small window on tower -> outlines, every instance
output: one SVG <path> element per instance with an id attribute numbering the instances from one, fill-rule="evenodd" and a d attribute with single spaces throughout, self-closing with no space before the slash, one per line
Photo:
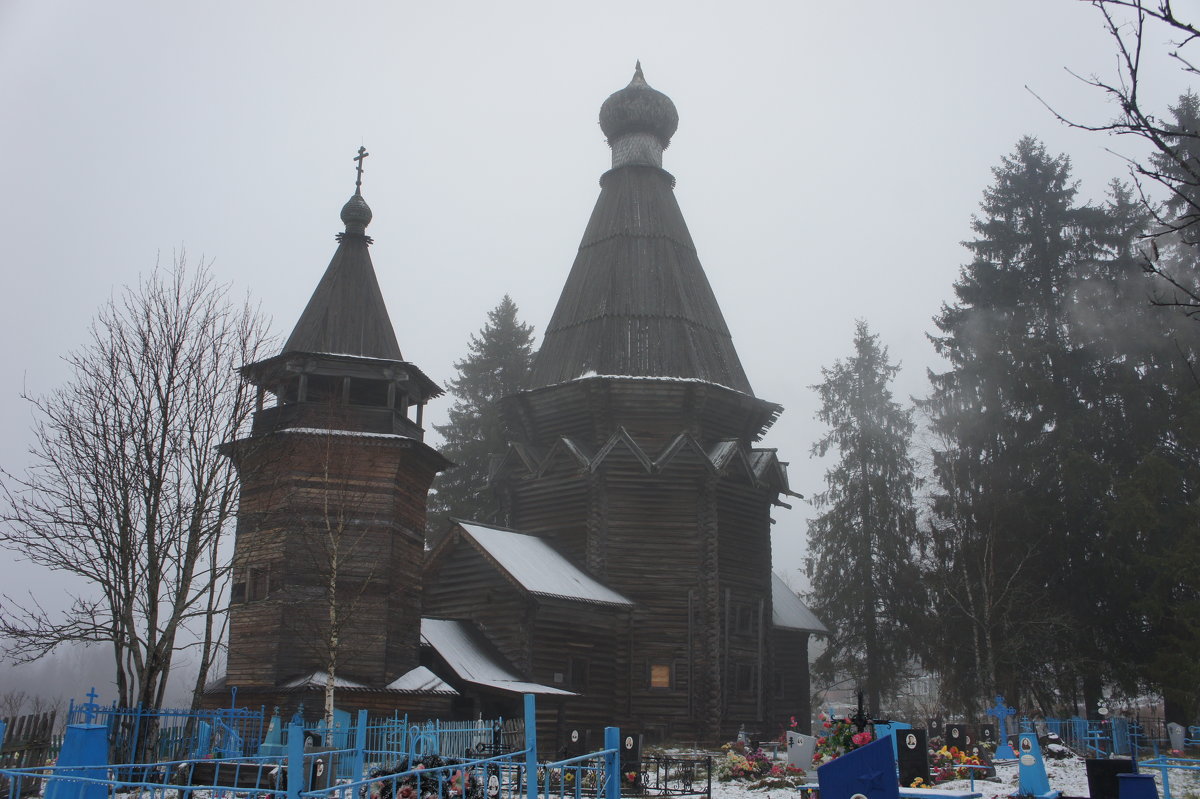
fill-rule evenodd
<path id="1" fill-rule="evenodd" d="M 672 686 L 672 673 L 671 664 L 664 662 L 656 662 L 650 664 L 649 675 L 649 687 L 652 689 L 670 689 Z"/>
<path id="2" fill-rule="evenodd" d="M 250 567 L 248 570 L 248 577 L 246 587 L 246 601 L 250 602 L 264 599 L 268 596 L 270 588 L 269 569 L 262 567 Z"/>

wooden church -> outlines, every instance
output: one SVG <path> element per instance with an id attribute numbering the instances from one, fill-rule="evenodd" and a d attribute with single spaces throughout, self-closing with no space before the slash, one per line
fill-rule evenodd
<path id="1" fill-rule="evenodd" d="M 630 84 L 604 101 L 599 120 L 612 151 L 612 168 L 601 177 L 601 192 L 524 390 L 503 400 L 510 445 L 497 458 L 492 478 L 506 526 L 460 521 L 433 551 L 424 551 L 425 505 L 430 481 L 450 464 L 423 441 L 422 409 L 441 389 L 401 355 L 371 263 L 365 230 L 372 214 L 358 190 L 346 205 L 337 252 L 281 354 L 243 369 L 261 398 L 250 436 L 227 447 L 242 473 L 227 674 L 208 694 L 216 704 L 238 687 L 238 703 L 320 706 L 325 683 L 334 681 L 340 707 L 399 708 L 414 714 L 471 716 L 513 713 L 521 693 L 537 693 L 542 738 L 615 724 L 660 738 L 715 740 L 744 728 L 772 735 L 787 717 L 808 718 L 808 636 L 825 628 L 771 570 L 770 514 L 789 494 L 785 465 L 774 450 L 755 446 L 783 409 L 754 395 L 678 205 L 661 157 L 679 123 L 673 101 L 647 84 L 639 66 Z"/>

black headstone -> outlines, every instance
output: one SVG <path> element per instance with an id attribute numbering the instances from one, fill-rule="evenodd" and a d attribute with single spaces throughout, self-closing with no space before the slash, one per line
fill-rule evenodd
<path id="1" fill-rule="evenodd" d="M 623 733 L 621 740 L 620 754 L 621 768 L 622 772 L 640 771 L 642 740 L 642 734 Z"/>
<path id="2" fill-rule="evenodd" d="M 930 779 L 928 757 L 928 746 L 926 730 L 914 729 L 895 730 L 893 734 L 896 738 L 896 748 L 900 779 L 900 785 L 904 788 L 912 787 L 915 780 L 919 778 L 928 786 Z"/>
<path id="3" fill-rule="evenodd" d="M 928 718 L 927 727 L 928 736 L 930 739 L 942 737 L 944 732 L 943 721 L 940 716 Z"/>
<path id="4" fill-rule="evenodd" d="M 972 770 L 973 776 L 978 779 L 981 778 L 989 779 L 996 776 L 995 768 L 993 764 L 990 750 L 977 741 L 968 746 L 966 750 L 969 754 L 979 759 L 981 765 L 987 767 L 987 771 L 978 769 Z"/>
<path id="5" fill-rule="evenodd" d="M 956 747 L 961 751 L 966 751 L 974 742 L 974 734 L 971 725 L 956 723 L 954 724 L 947 724 L 945 728 L 944 741 L 947 746 Z"/>
<path id="6" fill-rule="evenodd" d="M 994 745 L 998 744 L 996 725 L 991 723 L 979 724 L 977 727 L 978 741 L 981 743 L 986 743 Z"/>
<path id="7" fill-rule="evenodd" d="M 563 747 L 563 751 L 566 758 L 576 757 L 587 753 L 586 745 L 587 743 L 587 736 L 585 731 L 580 728 L 576 727 L 568 730 L 565 743 Z"/>
<path id="8" fill-rule="evenodd" d="M 1085 764 L 1090 796 L 1094 799 L 1118 799 L 1119 787 L 1119 780 L 1118 775 L 1124 773 L 1134 773 L 1134 766 L 1132 760 L 1116 759 L 1086 759 Z"/>

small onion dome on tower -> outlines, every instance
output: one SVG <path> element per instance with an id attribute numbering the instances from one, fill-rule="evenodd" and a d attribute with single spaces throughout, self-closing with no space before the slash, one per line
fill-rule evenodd
<path id="1" fill-rule="evenodd" d="M 613 151 L 613 167 L 632 165 L 647 165 L 661 167 L 662 152 L 668 145 L 678 126 L 678 114 L 672 99 L 647 85 L 638 60 L 633 78 L 627 86 L 609 96 L 602 105 L 599 115 L 599 123 Z"/>
<path id="2" fill-rule="evenodd" d="M 346 226 L 346 233 L 365 235 L 365 230 L 373 218 L 373 214 L 370 208 L 360 193 L 356 192 L 341 209 L 340 216 L 341 220 Z"/>

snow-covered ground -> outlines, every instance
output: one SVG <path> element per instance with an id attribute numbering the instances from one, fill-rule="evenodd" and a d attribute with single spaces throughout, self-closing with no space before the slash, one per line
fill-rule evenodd
<path id="1" fill-rule="evenodd" d="M 1072 757 L 1067 759 L 1046 761 L 1047 773 L 1051 789 L 1060 791 L 1064 797 L 1089 797 L 1089 793 L 1084 759 Z M 787 789 L 749 790 L 744 782 L 713 782 L 712 799 L 797 799 L 799 791 Z M 976 780 L 974 789 L 982 794 L 982 799 L 1007 799 L 1018 791 L 1018 768 L 1015 761 L 1010 764 L 997 764 L 997 781 Z M 1172 799 L 1200 799 L 1200 773 L 1172 770 L 1169 778 Z M 950 790 L 969 790 L 969 780 L 945 782 L 935 787 Z M 1154 773 L 1159 789 L 1159 796 L 1164 798 L 1159 769 L 1142 769 L 1143 773 Z M 817 781 L 814 772 L 811 780 Z"/>

